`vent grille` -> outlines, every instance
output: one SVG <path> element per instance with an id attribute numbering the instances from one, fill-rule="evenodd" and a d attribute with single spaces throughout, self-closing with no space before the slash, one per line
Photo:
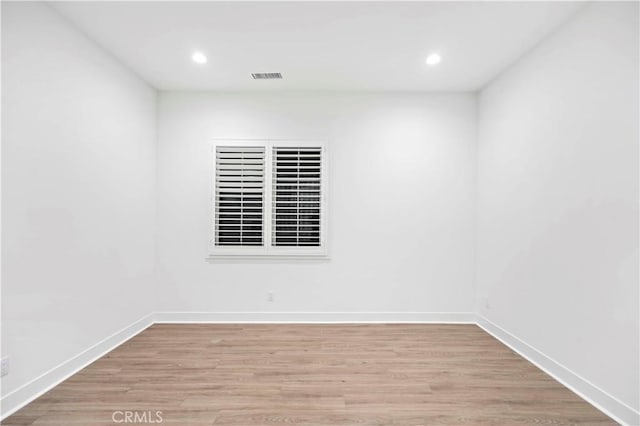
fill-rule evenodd
<path id="1" fill-rule="evenodd" d="M 282 74 L 280 73 L 252 73 L 251 75 L 253 79 L 282 79 Z"/>

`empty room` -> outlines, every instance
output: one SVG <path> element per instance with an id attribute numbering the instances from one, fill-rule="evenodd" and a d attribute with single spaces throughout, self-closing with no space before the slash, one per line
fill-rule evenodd
<path id="1" fill-rule="evenodd" d="M 640 2 L 293 1 L 1 1 L 1 245 L 0 424 L 8 426 L 154 424 L 189 426 L 254 425 L 640 425 Z"/>

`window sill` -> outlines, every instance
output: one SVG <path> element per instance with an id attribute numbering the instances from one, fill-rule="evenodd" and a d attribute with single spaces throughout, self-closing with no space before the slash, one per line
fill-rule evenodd
<path id="1" fill-rule="evenodd" d="M 209 263 L 288 263 L 292 262 L 297 263 L 324 263 L 330 261 L 330 257 L 327 255 L 288 255 L 284 254 L 278 255 L 271 254 L 267 255 L 238 255 L 217 254 L 213 255 L 209 255 L 204 260 Z"/>

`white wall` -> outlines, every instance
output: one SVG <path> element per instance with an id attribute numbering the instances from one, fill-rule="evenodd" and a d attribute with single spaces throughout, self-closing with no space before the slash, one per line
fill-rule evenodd
<path id="1" fill-rule="evenodd" d="M 477 280 L 478 302 L 481 314 L 636 411 L 639 407 L 638 242 L 638 77 L 638 3 L 592 4 L 481 92 L 479 99 L 478 260 Z"/>
<path id="2" fill-rule="evenodd" d="M 261 313 L 287 312 L 328 313 L 320 319 L 362 319 L 332 313 L 378 313 L 380 319 L 408 318 L 401 314 L 447 312 L 472 312 L 477 305 L 481 314 L 637 411 L 638 407 L 638 99 L 638 4 L 594 4 L 492 83 L 479 97 L 479 118 L 477 263 L 474 258 L 476 151 L 476 100 L 474 94 L 348 94 L 344 93 L 226 94 L 163 93 L 159 99 L 158 153 L 155 147 L 156 93 L 41 3 L 4 3 L 3 7 L 2 94 L 2 355 L 12 356 L 11 374 L 1 380 L 3 396 L 154 310 L 163 311 L 255 313 L 232 319 L 261 319 Z M 213 138 L 327 138 L 330 152 L 329 237 L 331 260 L 325 263 L 206 263 L 209 230 L 210 143 Z M 275 302 L 267 302 L 267 291 L 275 292 Z"/>
<path id="3" fill-rule="evenodd" d="M 45 4 L 3 2 L 2 7 L 2 290 L 2 355 L 11 357 L 11 373 L 2 379 L 3 396 L 149 313 L 153 308 L 155 176 L 155 91 L 65 22 Z"/>
<path id="4" fill-rule="evenodd" d="M 475 150 L 475 99 L 473 95 L 287 93 L 283 94 L 210 94 L 166 93 L 160 95 L 159 110 L 157 263 L 161 296 L 159 311 L 222 312 L 471 312 L 473 297 L 472 275 Z M 329 146 L 329 240 L 331 260 L 326 263 L 272 263 L 206 264 L 210 222 L 208 211 L 211 170 L 211 140 L 215 138 L 327 138 Z M 267 302 L 267 291 L 275 292 L 275 303 Z M 345 318 L 328 315 L 324 319 Z"/>

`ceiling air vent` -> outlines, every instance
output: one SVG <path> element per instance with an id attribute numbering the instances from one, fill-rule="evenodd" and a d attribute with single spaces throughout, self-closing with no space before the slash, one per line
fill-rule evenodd
<path id="1" fill-rule="evenodd" d="M 253 79 L 282 79 L 282 74 L 280 73 L 252 73 L 251 75 Z"/>

